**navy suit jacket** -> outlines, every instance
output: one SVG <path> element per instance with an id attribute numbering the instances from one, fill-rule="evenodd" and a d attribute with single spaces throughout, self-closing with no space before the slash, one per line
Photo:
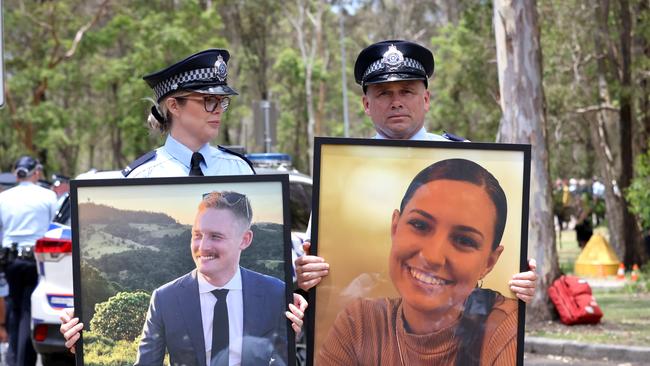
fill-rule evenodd
<path id="1" fill-rule="evenodd" d="M 187 365 L 206 366 L 206 353 L 201 314 L 197 276 L 197 271 L 195 270 L 156 289 L 152 295 L 135 365 L 162 365 L 166 350 L 169 354 L 171 365 Z M 286 365 L 288 361 L 287 348 L 287 320 L 284 314 L 286 307 L 285 284 L 276 278 L 260 274 L 241 267 L 243 299 L 243 325 L 242 366 L 271 365 Z"/>

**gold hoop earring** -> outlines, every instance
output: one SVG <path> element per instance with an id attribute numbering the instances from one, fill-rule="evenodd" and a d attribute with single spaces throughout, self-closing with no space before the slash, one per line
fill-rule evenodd
<path id="1" fill-rule="evenodd" d="M 483 284 L 483 279 L 480 279 L 478 283 L 477 284 L 477 288 L 482 288 Z"/>

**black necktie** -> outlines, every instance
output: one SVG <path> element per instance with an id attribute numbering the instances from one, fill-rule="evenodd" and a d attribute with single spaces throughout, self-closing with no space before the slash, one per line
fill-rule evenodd
<path id="1" fill-rule="evenodd" d="M 225 356 L 221 355 L 219 365 L 228 365 L 229 351 L 228 353 L 229 341 L 229 327 L 228 312 L 226 300 L 228 289 L 217 289 L 212 291 L 212 293 L 217 299 L 217 303 L 215 304 L 214 311 L 212 337 L 211 360 L 210 364 L 215 366 L 215 360 L 220 351 L 225 350 Z"/>
<path id="2" fill-rule="evenodd" d="M 200 163 L 204 161 L 204 158 L 201 153 L 195 151 L 192 155 L 191 160 L 189 176 L 204 176 L 203 172 L 202 172 L 200 167 Z"/>

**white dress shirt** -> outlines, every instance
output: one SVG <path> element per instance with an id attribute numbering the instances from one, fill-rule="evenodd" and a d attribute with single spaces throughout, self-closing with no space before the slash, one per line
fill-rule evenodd
<path id="1" fill-rule="evenodd" d="M 54 192 L 27 181 L 23 181 L 16 186 L 0 193 L 0 235 L 3 247 L 10 247 L 12 243 L 18 243 L 20 247 L 33 246 L 36 240 L 42 237 L 46 232 L 57 210 L 57 198 Z"/>
<path id="2" fill-rule="evenodd" d="M 157 149 L 155 157 L 134 169 L 127 177 L 130 178 L 164 177 L 189 176 L 191 158 L 193 151 L 168 134 L 165 144 Z M 200 165 L 202 171 L 205 176 L 230 175 L 251 175 L 253 173 L 249 165 L 242 159 L 235 155 L 224 152 L 215 147 L 205 144 L 197 151 L 204 156 L 204 161 Z"/>
<path id="3" fill-rule="evenodd" d="M 242 279 L 239 267 L 232 279 L 222 287 L 216 287 L 206 281 L 200 273 L 197 273 L 202 320 L 206 354 L 206 366 L 210 366 L 212 340 L 214 309 L 217 299 L 211 292 L 216 289 L 229 289 L 226 299 L 228 310 L 229 332 L 229 366 L 240 366 L 241 362 L 243 338 L 243 302 Z"/>

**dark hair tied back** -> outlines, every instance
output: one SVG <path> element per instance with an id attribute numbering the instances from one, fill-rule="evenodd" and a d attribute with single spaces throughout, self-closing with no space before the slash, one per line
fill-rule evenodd
<path id="1" fill-rule="evenodd" d="M 484 188 L 496 208 L 496 215 L 494 235 L 494 239 L 492 245 L 493 250 L 497 248 L 501 241 L 505 227 L 507 215 L 507 202 L 505 194 L 497 179 L 488 171 L 480 165 L 472 161 L 464 159 L 446 159 L 430 165 L 421 171 L 414 177 L 406 191 L 400 205 L 400 212 L 404 212 L 405 207 L 420 187 L 436 180 L 450 180 L 466 182 L 474 184 Z"/>

